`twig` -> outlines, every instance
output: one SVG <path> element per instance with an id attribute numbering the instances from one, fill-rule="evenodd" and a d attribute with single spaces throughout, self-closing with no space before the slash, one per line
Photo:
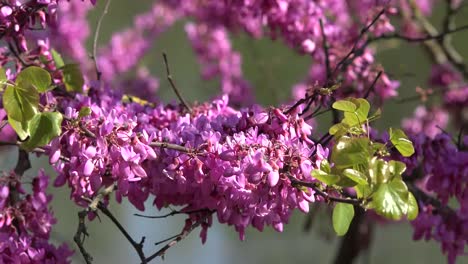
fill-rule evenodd
<path id="1" fill-rule="evenodd" d="M 137 253 L 141 261 L 141 263 L 145 264 L 150 260 L 147 260 L 143 251 L 143 246 L 145 239 L 143 236 L 140 242 L 136 242 L 117 219 L 102 203 L 98 203 L 98 209 L 112 221 L 116 226 L 119 230 L 129 242 L 135 250 Z"/>
<path id="2" fill-rule="evenodd" d="M 187 229 L 184 230 L 172 240 L 162 248 L 147 258 L 146 259 L 147 262 L 149 262 L 155 258 L 162 256 L 166 253 L 166 251 L 178 243 L 189 235 L 194 229 L 198 227 L 201 223 L 198 221 L 192 225 Z"/>
<path id="3" fill-rule="evenodd" d="M 342 60 L 340 60 L 333 71 L 332 75 L 335 75 L 342 65 L 346 63 L 348 60 L 358 49 L 358 46 L 360 41 L 369 30 L 378 20 L 385 12 L 385 8 L 380 11 L 368 25 L 361 30 L 360 34 L 354 44 L 352 48 Z M 365 43 L 359 50 L 364 49 L 365 46 L 367 46 Z"/>
<path id="4" fill-rule="evenodd" d="M 459 32 L 464 30 L 468 30 L 468 25 L 466 25 L 459 27 L 439 34 L 433 35 L 429 35 L 422 37 L 409 37 L 401 35 L 398 33 L 382 35 L 378 37 L 373 38 L 369 38 L 368 42 L 370 43 L 375 41 L 393 39 L 398 39 L 403 40 L 407 42 L 423 42 L 431 40 L 439 40 L 448 35 Z"/>
<path id="5" fill-rule="evenodd" d="M 19 147 L 21 146 L 21 142 L 8 142 L 0 141 L 0 147 L 3 146 L 14 146 Z M 45 154 L 46 151 L 44 149 L 40 148 L 34 148 L 31 152 L 42 154 Z M 64 156 L 60 156 L 60 159 L 63 161 L 70 162 L 70 160 L 69 158 Z"/>
<path id="6" fill-rule="evenodd" d="M 365 98 L 367 99 L 369 96 L 371 91 L 374 89 L 377 82 L 381 76 L 383 72 L 384 71 L 379 71 L 373 82 L 369 88 L 368 89 L 364 97 Z"/>
<path id="7" fill-rule="evenodd" d="M 165 52 L 163 52 L 163 58 L 166 70 L 167 79 L 169 82 L 172 88 L 179 100 L 189 112 L 192 112 L 192 110 L 188 103 L 185 101 L 181 94 L 176 86 L 171 74 L 168 61 L 167 56 Z"/>
<path id="8" fill-rule="evenodd" d="M 158 216 L 151 216 L 139 214 L 135 213 L 134 216 L 143 217 L 143 218 L 158 219 L 166 218 L 172 216 L 180 214 L 187 214 L 187 215 L 196 213 L 205 212 L 213 212 L 212 210 L 206 209 L 197 209 L 199 210 L 185 211 L 178 211 L 174 210 L 167 214 Z"/>
<path id="9" fill-rule="evenodd" d="M 330 201 L 342 203 L 345 203 L 354 205 L 361 206 L 363 201 L 359 199 L 349 198 L 343 198 L 339 197 L 331 196 L 327 193 L 319 189 L 316 185 L 316 183 L 308 182 L 301 181 L 296 179 L 291 176 L 288 176 L 290 180 L 292 185 L 302 186 L 311 188 L 318 194 L 327 200 Z"/>
<path id="10" fill-rule="evenodd" d="M 325 55 L 326 74 L 326 80 L 327 80 L 325 84 L 327 86 L 331 79 L 331 71 L 329 53 L 329 48 L 326 36 L 322 19 L 319 19 L 320 26 L 322 37 L 322 43 Z"/>
<path id="11" fill-rule="evenodd" d="M 87 210 L 83 210 L 79 212 L 78 213 L 78 221 L 79 219 L 77 230 L 74 236 L 74 241 L 75 243 L 78 247 L 84 259 L 87 264 L 91 264 L 93 260 L 92 256 L 88 253 L 84 247 L 84 242 L 86 237 L 89 236 L 85 223 L 85 218 L 87 214 Z"/>
<path id="12" fill-rule="evenodd" d="M 100 80 L 101 78 L 102 73 L 100 72 L 99 67 L 97 61 L 97 45 L 101 27 L 104 18 L 108 12 L 109 8 L 110 5 L 112 0 L 107 0 L 103 12 L 99 18 L 98 22 L 97 23 L 93 41 L 93 51 L 92 58 L 94 61 L 95 66 L 96 70 L 96 74 L 97 80 Z"/>
<path id="13" fill-rule="evenodd" d="M 193 149 L 185 147 L 180 145 L 164 142 L 160 142 L 154 141 L 149 144 L 149 146 L 154 147 L 158 147 L 163 148 L 170 149 L 186 153 L 196 153 L 197 151 Z"/>

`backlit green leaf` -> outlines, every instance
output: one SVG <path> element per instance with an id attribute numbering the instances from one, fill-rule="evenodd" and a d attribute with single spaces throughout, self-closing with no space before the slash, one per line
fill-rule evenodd
<path id="1" fill-rule="evenodd" d="M 26 149 L 29 150 L 42 146 L 46 145 L 54 138 L 61 134 L 61 125 L 63 117 L 60 113 L 56 112 L 42 112 L 44 113 L 39 113 L 31 120 L 29 125 L 30 137 L 22 146 Z"/>
<path id="2" fill-rule="evenodd" d="M 37 111 L 37 107 L 39 102 L 39 95 L 35 89 L 24 89 L 21 87 L 7 86 L 3 95 L 3 105 L 9 117 L 19 122 L 24 122 L 29 120 L 33 118 Z"/>
<path id="3" fill-rule="evenodd" d="M 348 230 L 354 216 L 354 209 L 353 205 L 344 203 L 337 203 L 334 208 L 332 217 L 333 227 L 338 236 L 342 236 L 346 234 Z"/>
<path id="4" fill-rule="evenodd" d="M 332 152 L 331 159 L 335 165 L 338 169 L 342 169 L 352 167 L 355 165 L 363 164 L 367 163 L 370 155 L 369 148 L 370 142 L 368 138 L 351 138 L 346 136 L 342 136 L 336 143 L 334 147 Z"/>
<path id="5" fill-rule="evenodd" d="M 51 51 L 52 57 L 54 61 L 56 67 L 59 68 L 63 67 L 65 65 L 62 57 L 55 49 L 52 49 Z"/>
<path id="6" fill-rule="evenodd" d="M 28 122 L 20 122 L 15 120 L 10 117 L 8 117 L 8 122 L 17 134 L 20 139 L 21 140 L 25 140 L 29 135 L 28 126 Z"/>
<path id="7" fill-rule="evenodd" d="M 412 143 L 401 129 L 394 129 L 390 128 L 389 130 L 390 140 L 392 143 L 396 148 L 404 157 L 408 157 L 412 155 L 415 151 Z"/>
<path id="8" fill-rule="evenodd" d="M 348 168 L 350 169 L 345 169 L 342 174 L 352 180 L 358 184 L 368 184 L 366 175 L 365 175 L 361 172 L 357 170 L 352 169 Z"/>
<path id="9" fill-rule="evenodd" d="M 18 75 L 16 79 L 16 84 L 23 89 L 30 90 L 30 86 L 34 87 L 38 92 L 42 93 L 47 91 L 51 89 L 51 77 L 49 73 L 45 70 L 39 67 L 35 66 L 30 66 L 21 71 Z"/>
<path id="10" fill-rule="evenodd" d="M 355 104 L 347 100 L 341 100 L 334 102 L 332 106 L 334 109 L 346 112 L 355 112 L 357 107 L 356 106 Z"/>
<path id="11" fill-rule="evenodd" d="M 409 192 L 408 197 L 408 208 L 407 217 L 409 221 L 416 219 L 417 215 L 418 217 L 419 210 L 417 201 L 414 196 L 411 192 Z"/>
<path id="12" fill-rule="evenodd" d="M 326 172 L 316 169 L 317 170 L 312 170 L 311 175 L 313 177 L 321 182 L 326 184 L 328 185 L 332 185 L 337 182 L 340 178 L 339 176 L 326 173 Z"/>
<path id="13" fill-rule="evenodd" d="M 377 213 L 388 218 L 395 220 L 400 220 L 402 216 L 407 214 L 409 209 L 408 202 L 408 191 L 407 187 L 404 182 L 400 179 L 395 179 L 390 182 L 381 184 L 372 198 L 372 202 L 373 206 Z"/>
<path id="14" fill-rule="evenodd" d="M 82 90 L 84 83 L 84 79 L 80 68 L 79 65 L 75 64 L 68 64 L 62 67 L 63 81 L 66 87 L 66 90 L 80 93 L 84 90 Z"/>

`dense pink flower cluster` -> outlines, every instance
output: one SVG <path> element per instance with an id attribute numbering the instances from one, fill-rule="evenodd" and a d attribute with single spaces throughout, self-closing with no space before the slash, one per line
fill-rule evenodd
<path id="1" fill-rule="evenodd" d="M 86 16 L 96 1 L 8 0 L 0 2 L 0 38 L 5 47 L 0 47 L 0 65 L 7 68 L 7 78 L 13 81 L 17 72 L 29 65 L 37 65 L 49 70 L 58 88 L 41 96 L 41 108 L 61 111 L 66 118 L 62 125 L 62 134 L 43 149 L 58 173 L 55 186 L 69 185 L 76 204 L 84 206 L 104 187 L 116 185 L 114 193 L 118 201 L 127 198 L 138 210 L 144 210 L 144 202 L 152 196 L 154 206 L 160 209 L 169 205 L 182 206 L 184 212 L 190 212 L 186 228 L 203 217 L 201 237 L 204 242 L 215 212 L 219 222 L 234 226 L 243 240 L 248 225 L 261 230 L 268 225 L 281 232 L 294 209 L 309 211 L 309 203 L 319 199 L 311 189 L 292 186 L 290 178 L 313 182 L 310 172 L 329 156 L 328 149 L 311 140 L 312 127 L 299 117 L 301 106 L 285 115 L 283 108 L 264 108 L 255 105 L 250 84 L 243 78 L 241 54 L 233 50 L 228 34 L 244 31 L 255 38 L 267 37 L 280 40 L 299 53 L 309 56 L 313 62 L 304 82 L 294 86 L 294 98 L 300 99 L 318 89 L 339 84 L 332 95 L 319 95 L 313 103 L 327 106 L 332 101 L 347 96 L 364 97 L 370 90 L 373 101 L 383 101 L 396 95 L 399 82 L 390 78 L 375 60 L 375 52 L 366 41 L 396 31 L 389 19 L 393 16 L 401 16 L 403 36 L 425 36 L 420 27 L 412 18 L 412 9 L 416 8 L 424 15 L 431 14 L 435 0 L 417 0 L 412 8 L 405 1 L 345 0 L 196 1 L 168 0 L 155 2 L 150 10 L 136 17 L 131 27 L 112 36 L 109 44 L 100 49 L 95 60 L 103 80 L 95 81 L 95 65 L 88 55 L 85 43 L 90 34 Z M 424 192 L 441 203 L 440 208 L 419 198 L 420 216 L 414 221 L 415 239 L 436 239 L 452 264 L 468 243 L 468 150 L 468 137 L 457 145 L 441 130 L 448 125 L 448 113 L 452 114 L 454 122 L 462 128 L 467 123 L 468 87 L 461 74 L 451 64 L 436 64 L 432 69 L 429 84 L 442 99 L 441 106 L 421 106 L 416 109 L 414 116 L 403 121 L 403 125 L 415 144 L 416 154 L 404 159 L 410 174 L 418 174 L 416 185 Z M 0 262 L 65 263 L 72 252 L 65 246 L 57 248 L 47 242 L 54 219 L 48 208 L 50 197 L 45 194 L 48 178 L 42 173 L 32 181 L 32 192 L 25 191 L 17 175 L 11 174 L 0 176 Z M 181 105 L 164 105 L 153 98 L 159 83 L 145 67 L 136 67 L 161 33 L 183 17 L 193 19 L 185 27 L 187 35 L 202 67 L 202 76 L 208 79 L 219 78 L 224 96 L 207 103 L 192 106 L 192 111 Z M 52 57 L 52 47 L 79 63 L 85 74 L 87 94 L 75 94 L 61 89 L 62 79 Z M 130 102 L 112 88 L 147 99 L 154 103 L 140 104 Z M 1 127 L 0 141 L 16 142 L 10 126 Z M 8 118 L 0 102 L 0 125 Z M 455 200 L 459 206 L 455 210 L 447 209 L 450 200 Z M 89 107 L 91 115 L 80 116 L 79 111 Z M 136 75 L 128 80 L 124 74 L 134 70 Z M 248 106 L 238 111 L 231 106 Z M 460 1 L 452 1 L 454 7 Z"/>
<path id="2" fill-rule="evenodd" d="M 172 105 L 142 106 L 134 103 L 124 104 L 119 101 L 119 97 L 99 92 L 95 98 L 84 97 L 64 104 L 68 106 L 66 114 L 69 119 L 76 119 L 79 107 L 90 106 L 92 114 L 81 121 L 97 138 L 90 138 L 77 126 L 70 123 L 64 126 L 64 134 L 53 141 L 48 151 L 51 160 L 59 175 L 54 185 L 60 186 L 67 182 L 72 189 L 72 195 L 79 204 L 82 196 L 93 197 L 103 185 L 117 184 L 116 194 L 119 201 L 125 195 L 137 209 L 144 210 L 144 203 L 150 194 L 155 196 L 154 204 L 159 208 L 169 205 L 185 206 L 185 210 L 215 210 L 220 222 L 234 225 L 243 239 L 245 227 L 252 225 L 260 230 L 267 224 L 281 232 L 293 209 L 298 208 L 305 212 L 309 209 L 308 203 L 315 200 L 312 189 L 300 190 L 292 186 L 288 176 L 298 179 L 311 181 L 310 171 L 317 166 L 309 157 L 314 149 L 318 147 L 317 161 L 328 157 L 328 151 L 314 144 L 309 138 L 312 128 L 294 113 L 286 117 L 279 108 L 265 109 L 256 106 L 238 111 L 228 106 L 227 98 L 216 100 L 211 103 L 194 106 L 192 114 L 186 113 L 182 107 Z M 185 151 L 159 145 L 163 142 L 183 146 Z M 68 157 L 69 162 L 60 160 L 60 156 Z"/>
<path id="3" fill-rule="evenodd" d="M 49 203 L 52 197 L 45 193 L 49 180 L 49 176 L 40 171 L 38 176 L 32 180 L 32 191 L 26 191 L 24 184 L 22 184 L 19 177 L 13 173 L 0 175 L 0 263 L 70 263 L 69 258 L 73 252 L 64 244 L 59 247 L 54 246 L 48 242 L 52 225 L 56 223 L 56 221 L 49 209 Z"/>

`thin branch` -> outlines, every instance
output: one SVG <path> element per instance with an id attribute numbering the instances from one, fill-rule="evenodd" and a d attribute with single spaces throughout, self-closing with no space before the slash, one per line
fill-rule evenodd
<path id="1" fill-rule="evenodd" d="M 187 229 L 184 230 L 172 240 L 162 248 L 147 258 L 146 259 L 147 262 L 149 262 L 155 258 L 164 256 L 167 250 L 169 249 L 178 243 L 185 238 L 196 228 L 201 224 L 200 222 L 196 222 L 196 223 L 192 225 Z"/>
<path id="2" fill-rule="evenodd" d="M 373 82 L 367 91 L 364 97 L 365 98 L 367 99 L 369 97 L 370 93 L 374 89 L 377 82 L 381 76 L 383 72 L 384 71 L 379 71 Z"/>
<path id="3" fill-rule="evenodd" d="M 0 147 L 3 146 L 13 146 L 20 147 L 22 143 L 20 142 L 8 142 L 0 141 Z M 34 149 L 30 151 L 36 153 L 41 154 L 45 154 L 46 152 L 47 151 L 41 148 L 34 148 Z M 70 160 L 69 158 L 64 156 L 60 156 L 61 161 L 70 162 Z"/>
<path id="4" fill-rule="evenodd" d="M 183 105 L 189 112 L 192 112 L 192 110 L 188 103 L 185 101 L 180 92 L 176 86 L 171 74 L 168 61 L 167 56 L 165 52 L 163 52 L 163 58 L 166 70 L 167 79 L 169 82 L 172 88 L 179 100 Z"/>
<path id="5" fill-rule="evenodd" d="M 206 209 L 197 209 L 199 210 L 185 211 L 178 211 L 174 210 L 167 214 L 158 216 L 151 216 L 139 214 L 135 213 L 134 216 L 135 216 L 152 219 L 160 219 L 165 218 L 176 215 L 182 214 L 186 214 L 188 215 L 196 213 L 207 212 L 213 212 L 212 210 Z"/>
<path id="6" fill-rule="evenodd" d="M 359 199 L 351 198 L 343 198 L 339 197 L 331 196 L 327 193 L 321 190 L 316 185 L 316 183 L 308 182 L 301 181 L 296 179 L 291 176 L 288 176 L 290 180 L 292 185 L 301 186 L 312 188 L 315 192 L 321 196 L 326 200 L 335 202 L 344 203 L 360 206 L 362 205 L 363 201 Z"/>
<path id="7" fill-rule="evenodd" d="M 335 75 L 337 71 L 341 68 L 342 65 L 347 64 L 348 59 L 358 50 L 358 46 L 360 41 L 364 36 L 370 29 L 379 19 L 385 12 L 385 8 L 380 11 L 368 25 L 361 30 L 360 34 L 354 44 L 352 48 L 344 58 L 339 62 L 338 63 L 333 71 L 332 75 Z M 364 49 L 362 46 L 359 50 Z"/>
<path id="8" fill-rule="evenodd" d="M 107 0 L 102 14 L 101 15 L 97 23 L 93 41 L 93 51 L 92 58 L 94 61 L 95 66 L 96 70 L 97 80 L 100 80 L 101 78 L 102 73 L 100 72 L 99 67 L 97 61 L 97 45 L 99 37 L 101 26 L 104 19 L 104 18 L 108 12 L 109 8 L 110 5 L 112 0 Z"/>
<path id="9" fill-rule="evenodd" d="M 154 141 L 149 144 L 149 146 L 153 147 L 170 149 L 186 153 L 193 154 L 197 154 L 201 155 L 201 153 L 198 153 L 198 150 L 190 148 L 185 147 L 180 145 L 164 142 L 162 142 Z"/>
<path id="10" fill-rule="evenodd" d="M 87 214 L 87 210 L 83 210 L 79 212 L 78 213 L 78 221 L 79 219 L 77 230 L 74 236 L 74 241 L 75 243 L 78 247 L 82 256 L 87 264 L 91 264 L 93 260 L 93 257 L 88 253 L 84 247 L 84 244 L 85 238 L 89 236 L 85 223 L 85 218 Z"/>
<path id="11" fill-rule="evenodd" d="M 328 85 L 329 81 L 330 82 L 332 74 L 331 70 L 329 52 L 329 47 L 326 36 L 322 19 L 319 19 L 320 26 L 322 37 L 322 44 L 324 51 L 325 56 L 326 74 L 326 80 L 327 80 L 325 85 Z"/>
<path id="12" fill-rule="evenodd" d="M 129 242 L 135 250 L 137 253 L 141 261 L 141 263 L 145 264 L 150 260 L 147 260 L 143 251 L 143 245 L 145 240 L 144 236 L 140 242 L 136 242 L 117 219 L 102 203 L 98 203 L 98 209 L 112 221 L 116 226 L 119 230 Z"/>
<path id="13" fill-rule="evenodd" d="M 409 37 L 398 34 L 400 33 L 387 34 L 383 35 L 373 38 L 369 38 L 368 42 L 372 42 L 382 40 L 394 39 L 398 39 L 403 40 L 407 42 L 423 42 L 431 40 L 439 40 L 443 38 L 448 35 L 462 31 L 467 30 L 468 30 L 468 25 L 466 25 L 459 27 L 439 34 L 433 35 L 429 35 L 422 37 Z"/>

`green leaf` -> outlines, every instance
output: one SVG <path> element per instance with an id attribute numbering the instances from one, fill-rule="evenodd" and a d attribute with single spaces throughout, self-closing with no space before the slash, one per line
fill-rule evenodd
<path id="1" fill-rule="evenodd" d="M 404 172 L 406 170 L 406 166 L 403 162 L 392 160 L 391 160 L 388 162 L 389 166 L 389 170 L 392 175 L 397 176 L 401 176 Z"/>
<path id="2" fill-rule="evenodd" d="M 337 203 L 333 210 L 332 220 L 333 224 L 333 227 L 338 236 L 342 236 L 346 234 L 348 230 L 354 216 L 354 209 L 353 205 L 344 203 Z"/>
<path id="3" fill-rule="evenodd" d="M 346 136 L 342 136 L 335 145 L 332 152 L 331 159 L 335 165 L 338 169 L 342 169 L 352 167 L 356 165 L 363 164 L 367 164 L 370 154 L 369 150 L 370 142 L 368 138 L 351 138 Z"/>
<path id="4" fill-rule="evenodd" d="M 329 133 L 330 135 L 334 135 L 335 137 L 339 137 L 347 133 L 347 132 L 349 128 L 350 127 L 346 124 L 342 123 L 337 123 L 339 124 L 336 124 L 331 127 L 330 126 Z"/>
<path id="5" fill-rule="evenodd" d="M 354 99 L 356 98 L 350 98 L 349 100 L 356 106 L 356 110 L 352 112 L 351 111 L 347 112 L 344 113 L 344 118 L 342 122 L 343 122 L 347 124 L 352 127 L 355 126 L 363 124 L 367 119 L 370 108 L 370 105 L 368 101 L 362 98 Z"/>
<path id="6" fill-rule="evenodd" d="M 9 117 L 19 122 L 25 122 L 33 118 L 37 111 L 37 107 L 39 103 L 39 95 L 35 89 L 31 89 L 27 90 L 20 87 L 8 86 L 5 90 L 3 97 L 3 105 Z"/>
<path id="7" fill-rule="evenodd" d="M 84 79 L 80 68 L 79 65 L 75 64 L 68 64 L 62 67 L 63 79 L 67 91 L 71 91 L 81 93 L 83 92 L 82 88 L 84 84 Z"/>
<path id="8" fill-rule="evenodd" d="M 0 69 L 0 84 L 4 84 L 8 81 L 7 77 L 6 72 L 1 66 Z"/>
<path id="9" fill-rule="evenodd" d="M 320 169 L 325 172 L 329 174 L 331 173 L 331 170 L 330 165 L 328 161 L 329 160 L 323 159 L 320 164 Z"/>
<path id="10" fill-rule="evenodd" d="M 335 102 L 334 102 L 332 106 L 334 109 L 346 112 L 355 112 L 357 108 L 355 104 L 347 100 L 340 100 Z"/>
<path id="11" fill-rule="evenodd" d="M 412 143 L 401 129 L 397 129 L 393 130 L 391 127 L 389 130 L 390 140 L 392 143 L 396 148 L 404 157 L 408 157 L 412 155 L 415 151 Z"/>
<path id="12" fill-rule="evenodd" d="M 65 65 L 62 57 L 55 49 L 52 49 L 51 51 L 52 57 L 54 61 L 56 68 L 60 68 L 64 66 Z"/>
<path id="13" fill-rule="evenodd" d="M 30 138 L 22 145 L 26 150 L 30 150 L 36 147 L 47 145 L 51 140 L 61 134 L 61 125 L 63 117 L 60 113 L 56 112 L 45 112 L 36 114 L 30 122 L 29 128 L 30 134 Z"/>
<path id="14" fill-rule="evenodd" d="M 20 122 L 15 120 L 10 117 L 8 117 L 8 122 L 17 134 L 20 139 L 21 140 L 25 140 L 29 135 L 28 126 L 28 122 Z"/>
<path id="15" fill-rule="evenodd" d="M 91 114 L 91 110 L 90 107 L 82 107 L 79 112 L 79 113 L 78 117 L 81 118 L 88 116 Z"/>
<path id="16" fill-rule="evenodd" d="M 369 174 L 371 181 L 371 183 L 375 185 L 379 185 L 383 183 L 386 183 L 391 180 L 393 175 L 392 175 L 390 171 L 388 162 L 382 159 L 376 158 L 378 157 L 374 157 L 369 161 L 368 166 L 369 170 Z"/>
<path id="17" fill-rule="evenodd" d="M 342 174 L 352 180 L 358 184 L 362 184 L 366 185 L 368 184 L 366 175 L 365 175 L 361 172 L 357 170 L 352 169 L 348 168 L 350 169 L 345 169 Z"/>
<path id="18" fill-rule="evenodd" d="M 411 192 L 409 192 L 408 197 L 408 209 L 407 216 L 408 220 L 412 221 L 413 220 L 418 216 L 419 210 L 418 204 L 417 201 L 414 196 Z"/>
<path id="19" fill-rule="evenodd" d="M 385 217 L 395 220 L 400 220 L 402 216 L 408 213 L 409 206 L 408 205 L 408 191 L 407 187 L 404 182 L 400 179 L 396 178 L 390 182 L 381 184 L 372 198 L 372 204 L 377 213 Z"/>
<path id="20" fill-rule="evenodd" d="M 51 89 L 51 77 L 49 73 L 45 70 L 39 67 L 35 66 L 30 66 L 21 71 L 18 75 L 16 80 L 16 84 L 23 89 L 30 90 L 30 86 L 34 87 L 38 92 L 42 93 L 47 91 Z"/>
<path id="21" fill-rule="evenodd" d="M 337 182 L 340 178 L 339 176 L 326 173 L 326 172 L 316 169 L 314 170 L 312 170 L 311 175 L 313 177 L 321 182 L 326 184 L 328 185 L 332 185 Z"/>

